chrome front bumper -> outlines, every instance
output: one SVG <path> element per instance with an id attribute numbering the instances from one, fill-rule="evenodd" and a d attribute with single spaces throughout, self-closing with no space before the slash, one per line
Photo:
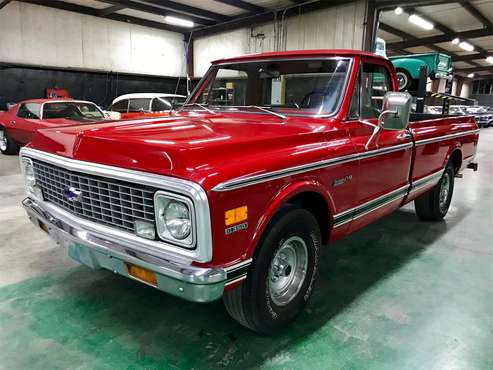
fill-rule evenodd
<path id="1" fill-rule="evenodd" d="M 156 274 L 157 285 L 150 285 L 167 293 L 195 302 L 208 302 L 216 300 L 222 296 L 227 279 L 227 273 L 225 269 L 196 267 L 191 265 L 189 261 L 169 259 L 161 253 L 152 254 L 137 250 L 132 243 L 102 234 L 79 222 L 76 217 L 50 204 L 36 201 L 27 197 L 22 204 L 33 224 L 44 229 L 57 244 L 67 247 L 71 258 L 94 269 L 103 268 L 139 281 L 144 282 L 128 274 L 127 264 L 135 265 L 152 271 Z"/>

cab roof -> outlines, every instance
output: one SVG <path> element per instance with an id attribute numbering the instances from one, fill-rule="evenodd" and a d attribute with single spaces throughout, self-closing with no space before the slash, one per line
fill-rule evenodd
<path id="1" fill-rule="evenodd" d="M 287 57 L 287 58 L 294 57 L 316 57 L 339 56 L 346 56 L 350 57 L 361 56 L 365 56 L 384 60 L 388 60 L 373 53 L 358 50 L 344 49 L 318 49 L 314 50 L 298 50 L 275 52 L 268 52 L 251 54 L 215 60 L 212 63 L 216 64 L 230 62 L 238 62 L 254 60 L 273 59 Z"/>

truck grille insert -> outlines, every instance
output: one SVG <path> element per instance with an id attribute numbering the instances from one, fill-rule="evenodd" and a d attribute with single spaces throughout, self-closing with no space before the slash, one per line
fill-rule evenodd
<path id="1" fill-rule="evenodd" d="M 156 189 L 149 187 L 109 178 L 100 177 L 67 170 L 63 168 L 35 160 L 33 160 L 34 171 L 37 184 L 41 187 L 44 199 L 59 206 L 77 216 L 97 223 L 111 226 L 134 233 L 134 222 L 138 220 L 154 223 L 154 207 L 153 196 Z M 79 200 L 68 200 L 65 194 L 68 188 L 82 192 Z"/>

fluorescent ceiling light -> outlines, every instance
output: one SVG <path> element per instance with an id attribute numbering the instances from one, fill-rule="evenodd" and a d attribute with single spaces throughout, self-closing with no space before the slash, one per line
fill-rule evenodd
<path id="1" fill-rule="evenodd" d="M 473 78 L 474 77 L 474 73 L 471 73 L 466 76 L 469 78 Z"/>
<path id="2" fill-rule="evenodd" d="M 400 7 L 398 7 L 394 10 L 395 14 L 399 15 L 403 13 L 403 9 Z"/>
<path id="3" fill-rule="evenodd" d="M 415 14 L 413 14 L 409 16 L 408 21 L 426 30 L 430 30 L 434 28 L 434 25 L 430 22 L 426 20 Z"/>
<path id="4" fill-rule="evenodd" d="M 458 45 L 460 43 L 460 39 L 458 38 L 454 38 L 451 42 L 453 43 L 451 44 Z"/>
<path id="5" fill-rule="evenodd" d="M 165 21 L 166 23 L 178 26 L 186 27 L 190 28 L 194 27 L 194 22 L 189 20 L 172 16 L 165 16 Z"/>
<path id="6" fill-rule="evenodd" d="M 463 41 L 459 43 L 459 47 L 467 51 L 474 51 L 474 46 L 471 44 L 465 41 Z"/>
<path id="7" fill-rule="evenodd" d="M 493 56 L 489 56 L 486 58 L 486 62 L 491 63 L 489 64 L 493 64 Z"/>

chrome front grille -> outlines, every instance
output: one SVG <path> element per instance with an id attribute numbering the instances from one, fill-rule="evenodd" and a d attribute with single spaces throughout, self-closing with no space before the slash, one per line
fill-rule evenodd
<path id="1" fill-rule="evenodd" d="M 101 177 L 72 171 L 37 160 L 33 160 L 34 171 L 37 183 L 42 189 L 44 200 L 55 204 L 80 217 L 94 222 L 111 226 L 134 233 L 134 222 L 138 220 L 154 223 L 154 207 L 153 196 L 156 189 L 149 187 L 114 179 Z M 81 198 L 77 201 L 70 201 L 64 194 L 70 187 L 81 191 Z"/>

